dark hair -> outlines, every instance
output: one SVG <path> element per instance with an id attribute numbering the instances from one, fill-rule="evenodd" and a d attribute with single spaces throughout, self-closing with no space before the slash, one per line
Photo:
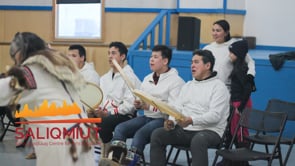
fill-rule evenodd
<path id="1" fill-rule="evenodd" d="M 10 48 L 10 55 L 12 59 L 15 59 L 15 56 L 18 51 L 20 51 L 21 57 L 20 62 L 24 62 L 29 57 L 34 55 L 34 53 L 38 52 L 38 51 L 47 49 L 47 45 L 45 41 L 35 34 L 30 32 L 17 32 L 14 37 L 11 43 Z"/>
<path id="2" fill-rule="evenodd" d="M 213 70 L 215 63 L 215 58 L 212 53 L 211 51 L 207 50 L 197 50 L 193 52 L 193 56 L 197 55 L 202 57 L 202 60 L 204 64 L 209 63 L 211 64 L 210 71 L 214 71 Z"/>
<path id="3" fill-rule="evenodd" d="M 123 60 L 127 59 L 127 55 L 128 51 L 127 47 L 122 42 L 114 41 L 116 42 L 112 42 L 109 44 L 109 48 L 114 47 L 118 48 L 118 49 L 120 53 L 120 55 L 125 54 L 125 59 Z"/>
<path id="4" fill-rule="evenodd" d="M 79 44 L 75 45 L 70 45 L 68 50 L 73 50 L 77 49 L 79 52 L 80 57 L 84 56 L 84 61 L 86 61 L 86 52 L 85 48 L 81 45 L 77 45 Z"/>
<path id="5" fill-rule="evenodd" d="M 226 32 L 228 32 L 226 33 L 229 35 L 225 36 L 225 42 L 229 41 L 231 38 L 230 31 L 230 27 L 229 23 L 225 20 L 219 20 L 215 22 L 214 21 L 213 25 L 217 24 L 222 27 L 222 29 Z"/>
<path id="6" fill-rule="evenodd" d="M 233 61 L 233 68 L 231 73 L 229 77 L 230 78 L 231 78 L 235 75 L 241 75 L 243 73 L 247 73 L 248 69 L 249 69 L 247 64 L 245 60 L 246 59 L 239 58 L 238 57 L 234 63 Z"/>
<path id="7" fill-rule="evenodd" d="M 151 50 L 154 51 L 160 51 L 163 58 L 167 58 L 168 60 L 168 65 L 169 65 L 172 58 L 172 49 L 171 49 L 168 47 L 164 45 L 157 45 Z"/>

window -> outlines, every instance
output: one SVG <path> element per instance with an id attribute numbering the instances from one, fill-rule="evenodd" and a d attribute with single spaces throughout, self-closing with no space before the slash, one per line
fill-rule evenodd
<path id="1" fill-rule="evenodd" d="M 90 42 L 94 41 L 96 42 L 102 40 L 102 20 L 103 10 L 101 0 L 54 0 L 55 4 L 54 5 L 55 26 L 54 31 L 54 41 L 69 41 Z"/>

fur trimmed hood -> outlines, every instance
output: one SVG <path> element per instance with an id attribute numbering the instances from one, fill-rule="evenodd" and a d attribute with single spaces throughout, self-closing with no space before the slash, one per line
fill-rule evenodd
<path id="1" fill-rule="evenodd" d="M 70 59 L 59 53 L 55 52 L 54 52 L 52 56 L 49 58 L 45 55 L 38 54 L 30 57 L 23 62 L 22 65 L 28 65 L 37 64 L 54 76 L 58 79 L 63 81 L 72 85 L 75 89 L 80 90 L 85 84 L 86 83 L 83 76 L 80 73 L 78 69 L 75 65 Z M 56 62 L 60 62 L 57 65 Z"/>

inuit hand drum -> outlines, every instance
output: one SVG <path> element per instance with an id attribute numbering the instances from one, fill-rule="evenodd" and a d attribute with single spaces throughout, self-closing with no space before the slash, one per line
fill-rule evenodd
<path id="1" fill-rule="evenodd" d="M 87 110 L 87 112 L 91 112 L 92 111 L 98 107 L 102 101 L 103 97 L 103 93 L 101 89 L 97 85 L 93 83 L 87 82 L 85 87 L 81 90 L 79 92 L 81 102 L 86 106 Z"/>

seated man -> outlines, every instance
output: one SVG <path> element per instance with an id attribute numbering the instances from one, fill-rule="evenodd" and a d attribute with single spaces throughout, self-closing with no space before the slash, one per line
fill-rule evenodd
<path id="1" fill-rule="evenodd" d="M 146 76 L 143 81 L 140 89 L 161 100 L 168 103 L 173 103 L 178 95 L 181 88 L 185 83 L 181 77 L 178 74 L 177 70 L 174 68 L 168 67 L 172 57 L 172 50 L 166 46 L 162 45 L 156 45 L 152 50 L 152 54 L 150 58 L 150 67 L 153 72 Z M 135 100 L 134 104 L 137 109 L 144 109 L 144 116 L 139 116 L 118 125 L 115 129 L 112 145 L 124 145 L 121 147 L 125 147 L 126 143 L 125 142 L 127 138 L 133 138 L 131 145 L 131 151 L 136 154 L 142 155 L 146 144 L 150 143 L 150 137 L 152 132 L 156 129 L 163 126 L 164 120 L 167 119 L 167 115 L 162 113 L 156 108 L 152 106 L 142 102 Z M 113 153 L 113 160 L 118 161 L 121 157 L 121 153 L 115 150 Z"/>
<path id="2" fill-rule="evenodd" d="M 68 49 L 68 55 L 75 63 L 79 69 L 84 78 L 87 82 L 90 82 L 95 84 L 98 86 L 99 86 L 100 78 L 99 74 L 96 71 L 93 64 L 86 61 L 86 52 L 85 48 L 81 45 L 71 45 Z"/>
<path id="3" fill-rule="evenodd" d="M 192 158 L 192 166 L 208 166 L 208 155 L 207 151 L 208 147 L 217 146 L 220 142 L 226 126 L 229 113 L 229 93 L 224 83 L 216 77 L 217 73 L 213 71 L 215 60 L 211 52 L 207 50 L 198 50 L 193 53 L 191 68 L 193 79 L 185 84 L 181 90 L 179 96 L 174 105 L 175 109 L 180 112 L 185 116 L 184 120 L 176 120 L 172 117 L 165 121 L 163 129 L 162 127 L 154 131 L 151 137 L 151 143 L 150 156 L 151 166 L 162 166 L 166 165 L 166 145 L 176 145 L 190 147 Z"/>
<path id="4" fill-rule="evenodd" d="M 141 83 L 141 82 L 135 74 L 132 68 L 127 64 L 125 62 L 127 58 L 128 48 L 121 42 L 113 42 L 109 44 L 108 57 L 108 61 L 111 68 L 108 72 L 101 77 L 100 82 L 100 87 L 103 92 L 103 100 L 101 104 L 95 113 L 97 117 L 102 117 L 102 122 L 98 125 L 100 128 L 99 133 L 102 143 L 101 147 L 102 149 L 101 153 L 101 157 L 106 157 L 106 152 L 108 149 L 111 141 L 113 137 L 113 131 L 117 125 L 134 117 L 136 109 L 133 104 L 135 97 L 130 90 L 125 81 L 117 69 L 112 62 L 114 59 L 122 69 L 129 80 L 133 84 L 135 88 L 139 88 Z"/>

